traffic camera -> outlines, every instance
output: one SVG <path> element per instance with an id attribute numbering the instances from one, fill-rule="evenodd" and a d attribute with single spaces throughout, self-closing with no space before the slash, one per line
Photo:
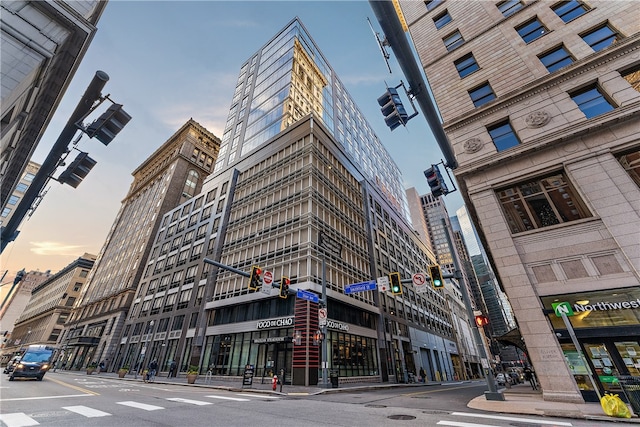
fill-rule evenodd
<path id="1" fill-rule="evenodd" d="M 442 288 L 444 287 L 444 283 L 441 270 L 439 265 L 430 265 L 429 268 L 430 277 L 431 277 L 432 286 L 437 289 Z"/>
<path id="2" fill-rule="evenodd" d="M 287 277 L 283 276 L 280 281 L 280 285 L 279 290 L 280 288 L 279 297 L 287 300 L 290 283 L 290 279 Z"/>
<path id="3" fill-rule="evenodd" d="M 403 293 L 400 275 L 400 273 L 396 272 L 394 272 L 389 274 L 389 278 L 391 290 L 393 295 L 400 295 Z"/>
<path id="4" fill-rule="evenodd" d="M 252 267 L 249 280 L 248 288 L 253 291 L 258 290 L 261 286 L 262 281 L 261 274 L 262 276 L 262 271 L 260 267 L 256 266 L 252 266 Z"/>

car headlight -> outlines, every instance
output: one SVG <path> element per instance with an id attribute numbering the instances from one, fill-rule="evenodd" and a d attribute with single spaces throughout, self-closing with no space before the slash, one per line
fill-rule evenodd
<path id="1" fill-rule="evenodd" d="M 16 369 L 23 369 L 24 367 L 24 365 L 20 363 L 16 365 Z"/>
<path id="2" fill-rule="evenodd" d="M 45 370 L 49 369 L 49 365 L 47 364 L 43 364 L 45 365 L 42 365 L 41 369 L 44 370 Z"/>

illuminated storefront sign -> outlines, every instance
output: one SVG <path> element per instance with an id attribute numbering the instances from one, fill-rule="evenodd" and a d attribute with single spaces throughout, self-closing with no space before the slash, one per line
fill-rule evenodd
<path id="1" fill-rule="evenodd" d="M 283 317 L 283 318 L 264 320 L 258 321 L 256 327 L 258 330 L 271 328 L 284 327 L 288 327 L 294 325 L 294 317 Z"/>

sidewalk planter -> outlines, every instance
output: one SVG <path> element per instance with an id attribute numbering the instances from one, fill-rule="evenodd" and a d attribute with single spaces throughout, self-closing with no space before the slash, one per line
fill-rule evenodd
<path id="1" fill-rule="evenodd" d="M 188 384 L 194 384 L 198 375 L 198 370 L 197 366 L 191 365 L 188 370 L 186 376 Z"/>
<path id="2" fill-rule="evenodd" d="M 90 365 L 88 367 L 87 365 L 86 371 L 87 375 L 91 375 L 96 371 L 97 367 L 98 366 L 94 366 Z"/>
<path id="3" fill-rule="evenodd" d="M 122 368 L 118 370 L 118 377 L 120 378 L 124 378 L 124 377 L 128 372 L 128 368 Z"/>

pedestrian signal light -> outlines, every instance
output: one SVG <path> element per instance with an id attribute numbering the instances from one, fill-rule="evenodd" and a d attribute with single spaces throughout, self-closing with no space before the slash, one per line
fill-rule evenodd
<path id="1" fill-rule="evenodd" d="M 476 325 L 479 327 L 483 327 L 489 324 L 489 320 L 487 316 L 483 315 L 476 315 L 475 318 Z"/>
<path id="2" fill-rule="evenodd" d="M 433 287 L 437 289 L 445 287 L 444 286 L 444 282 L 442 277 L 442 273 L 439 265 L 435 264 L 437 265 L 433 265 L 429 266 L 429 271 L 431 279 L 432 285 Z"/>
<path id="3" fill-rule="evenodd" d="M 254 291 L 261 287 L 261 286 L 262 278 L 261 280 L 262 271 L 260 267 L 256 266 L 252 266 L 252 267 L 250 275 L 248 289 Z"/>
<path id="4" fill-rule="evenodd" d="M 389 278 L 391 290 L 393 295 L 399 295 L 403 293 L 400 275 L 400 273 L 396 272 L 394 272 L 389 274 Z"/>
<path id="5" fill-rule="evenodd" d="M 288 297 L 288 293 L 290 284 L 290 279 L 287 277 L 283 276 L 280 281 L 280 290 L 279 297 L 285 299 Z"/>

